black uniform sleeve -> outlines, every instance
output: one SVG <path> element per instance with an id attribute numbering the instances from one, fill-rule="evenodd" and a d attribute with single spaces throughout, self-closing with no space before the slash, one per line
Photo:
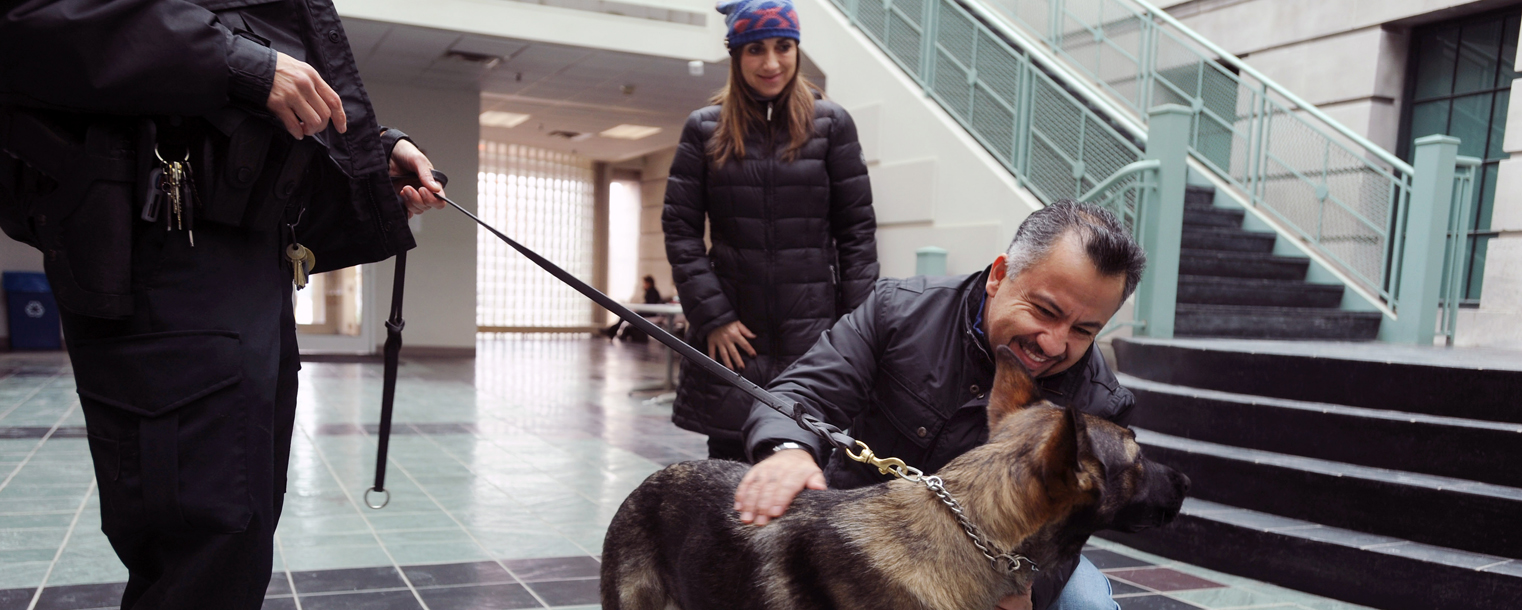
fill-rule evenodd
<path id="1" fill-rule="evenodd" d="M 881 347 L 879 343 L 878 313 L 882 291 L 872 291 L 862 305 L 841 318 L 802 356 L 773 380 L 768 389 L 779 396 L 793 401 L 812 415 L 843 429 L 860 413 L 869 406 Z M 826 442 L 798 426 L 796 422 L 758 401 L 753 406 L 744 428 L 747 451 L 754 461 L 758 447 L 786 441 L 795 441 L 810 447 L 816 457 L 821 459 L 829 454 Z"/>
<path id="2" fill-rule="evenodd" d="M 273 82 L 276 52 L 223 26 L 213 12 L 183 0 L 25 0 L 0 3 L 0 88 L 0 102 L 32 107 L 129 115 L 154 114 L 203 115 L 237 101 L 263 108 Z"/>
<path id="3" fill-rule="evenodd" d="M 707 163 L 699 113 L 694 112 L 685 124 L 669 174 L 662 217 L 666 251 L 681 304 L 694 336 L 702 340 L 713 330 L 738 319 L 711 266 L 704 240 L 707 206 L 705 191 L 706 167 Z"/>
<path id="4" fill-rule="evenodd" d="M 840 273 L 840 305 L 848 312 L 865 301 L 879 275 L 875 236 L 876 223 L 868 172 L 853 120 L 845 110 L 837 107 L 833 121 L 826 164 L 831 184 L 830 197 L 830 228 L 836 244 Z"/>

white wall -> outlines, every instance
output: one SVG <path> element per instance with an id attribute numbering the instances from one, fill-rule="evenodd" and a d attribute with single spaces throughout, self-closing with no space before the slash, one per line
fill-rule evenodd
<path id="1" fill-rule="evenodd" d="M 412 351 L 474 352 L 476 321 L 476 225 L 463 215 L 449 208 L 428 212 L 412 224 L 421 226 L 415 235 L 419 247 L 409 252 L 405 304 L 405 349 Z M 451 199 L 473 212 L 476 208 L 479 134 L 478 117 L 480 102 L 478 91 L 426 89 L 380 82 L 365 82 L 381 124 L 401 128 L 425 149 L 433 164 L 452 179 L 445 190 Z M 371 324 L 382 325 L 389 310 L 393 270 L 390 260 L 377 265 L 377 301 L 365 308 Z"/>
<path id="2" fill-rule="evenodd" d="M 875 46 L 825 0 L 800 0 L 797 4 L 802 32 L 802 48 L 829 78 L 828 96 L 853 113 L 868 162 L 878 222 L 878 254 L 884 278 L 914 275 L 915 248 L 935 245 L 948 250 L 948 272 L 954 274 L 980 271 L 1007 246 L 1020 222 L 1042 204 L 1016 185 L 1012 176 Z"/>

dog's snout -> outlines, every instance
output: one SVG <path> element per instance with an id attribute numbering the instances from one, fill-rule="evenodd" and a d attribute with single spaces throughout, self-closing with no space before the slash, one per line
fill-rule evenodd
<path id="1" fill-rule="evenodd" d="M 1175 470 L 1174 472 L 1175 478 L 1175 486 L 1180 495 L 1187 495 L 1191 487 L 1191 481 L 1187 475 L 1179 471 Z"/>

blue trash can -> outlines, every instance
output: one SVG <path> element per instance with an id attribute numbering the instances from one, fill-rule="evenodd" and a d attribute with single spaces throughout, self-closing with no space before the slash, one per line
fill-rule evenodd
<path id="1" fill-rule="evenodd" d="M 2 282 L 8 304 L 9 337 L 11 348 L 17 350 L 58 350 L 62 348 L 60 319 L 56 302 L 45 274 L 40 272 L 4 272 Z"/>

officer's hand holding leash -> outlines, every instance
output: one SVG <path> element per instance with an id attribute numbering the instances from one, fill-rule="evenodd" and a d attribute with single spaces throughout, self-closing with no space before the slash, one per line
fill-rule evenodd
<path id="1" fill-rule="evenodd" d="M 390 173 L 393 177 L 393 185 L 398 187 L 398 193 L 407 209 L 409 218 L 432 209 L 444 208 L 447 204 L 440 197 L 444 197 L 444 186 L 434 175 L 434 168 L 430 160 L 410 140 L 402 139 L 397 142 L 390 157 Z"/>

